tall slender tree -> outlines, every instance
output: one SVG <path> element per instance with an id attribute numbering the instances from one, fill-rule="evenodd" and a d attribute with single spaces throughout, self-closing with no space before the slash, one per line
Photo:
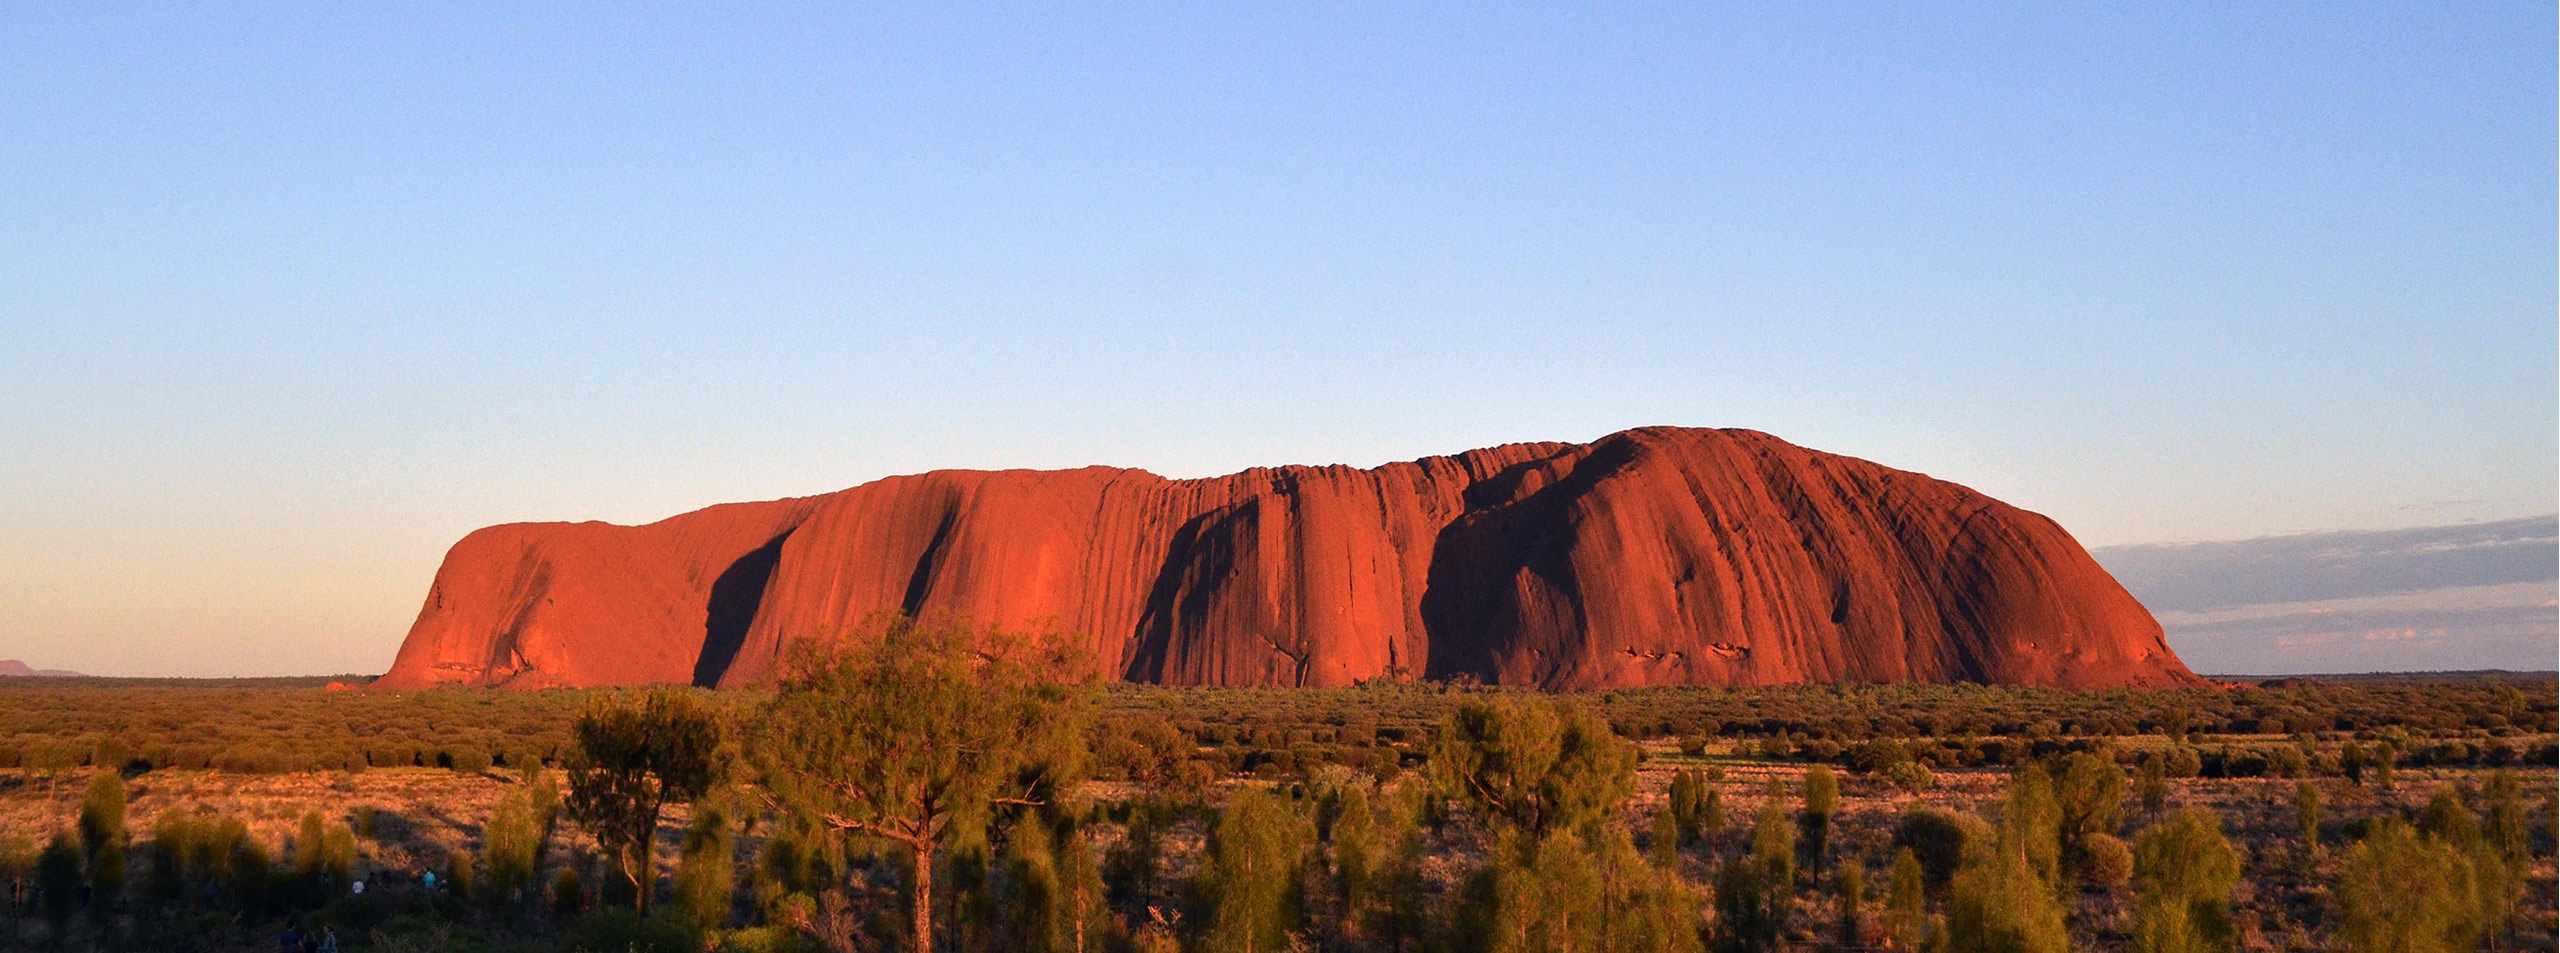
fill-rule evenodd
<path id="1" fill-rule="evenodd" d="M 66 832 L 57 832 L 38 855 L 35 870 L 36 887 L 41 894 L 42 912 L 50 928 L 54 946 L 67 946 L 66 937 L 70 920 L 77 907 L 77 894 L 82 878 L 80 854 L 75 839 Z"/>
<path id="2" fill-rule="evenodd" d="M 1832 821 L 1839 808 L 1840 796 L 1837 774 L 1827 765 L 1815 764 L 1806 771 L 1803 782 L 1804 806 L 1800 821 L 1808 866 L 1815 871 L 1824 870 Z"/>
<path id="3" fill-rule="evenodd" d="M 1864 912 L 1865 866 L 1854 858 L 1838 867 L 1834 877 L 1833 890 L 1837 910 L 1838 942 L 1843 949 L 1854 949 L 1866 945 L 1866 924 Z"/>
<path id="4" fill-rule="evenodd" d="M 2013 774 L 1997 835 L 1986 852 L 1971 851 L 1948 889 L 1947 938 L 1950 948 L 1998 953 L 2063 953 L 2069 946 L 2060 897 L 2059 845 L 2060 813 L 2044 771 L 2029 764 Z"/>
<path id="5" fill-rule="evenodd" d="M 2306 856 L 2315 856 L 2320 852 L 2321 796 L 2317 783 L 2305 779 L 2297 784 L 2295 799 L 2296 824 L 2302 840 L 2302 847 Z"/>
<path id="6" fill-rule="evenodd" d="M 1774 779 L 1768 784 L 1753 833 L 1751 854 L 1728 861 L 1719 874 L 1714 895 L 1721 946 L 1736 952 L 1777 950 L 1791 916 L 1795 895 L 1795 830 L 1789 819 L 1783 783 Z"/>
<path id="7" fill-rule="evenodd" d="M 2486 831 L 2489 843 L 2511 864 L 2521 869 L 2530 859 L 2527 813 L 2523 801 L 2523 781 L 2514 768 L 2502 768 L 2492 775 L 2486 787 L 2487 810 Z"/>
<path id="8" fill-rule="evenodd" d="M 1303 909 L 1298 876 L 1304 861 L 1310 834 L 1305 823 L 1282 798 L 1257 790 L 1242 790 L 1233 795 L 1213 831 L 1207 863 L 1202 872 L 1204 893 L 1208 899 L 1204 939 L 1210 949 L 1251 953 L 1285 948 L 1287 934 L 1297 923 Z"/>
<path id="9" fill-rule="evenodd" d="M 719 927 L 731 914 L 735 884 L 735 827 L 722 803 L 726 798 L 698 798 L 682 842 L 676 880 L 676 894 L 698 925 L 708 928 Z"/>
<path id="10" fill-rule="evenodd" d="M 1374 811 L 1364 788 L 1353 784 L 1341 793 L 1337 807 L 1338 814 L 1330 828 L 1329 851 L 1344 932 L 1356 935 L 1364 924 L 1383 856 L 1384 847 Z"/>
<path id="11" fill-rule="evenodd" d="M 23 834 L 0 835 L 0 914 L 4 914 L 13 920 L 7 928 L 14 931 L 14 920 L 24 899 L 34 872 L 39 849 L 33 839 Z"/>
<path id="12" fill-rule="evenodd" d="M 1887 944 L 1894 949 L 1915 950 L 1920 948 L 1927 923 L 1925 875 L 1921 864 L 1911 847 L 1903 847 L 1896 851 L 1883 926 Z"/>
<path id="13" fill-rule="evenodd" d="M 111 908 L 122 893 L 126 877 L 128 836 L 126 828 L 127 791 L 120 774 L 112 769 L 101 769 L 94 774 L 83 796 L 78 825 L 94 903 L 101 908 Z"/>
<path id="14" fill-rule="evenodd" d="M 1705 786 L 1697 772 L 1691 769 L 1682 769 L 1675 773 L 1668 790 L 1668 813 L 1673 820 L 1677 847 L 1691 846 L 1701 839 L 1706 797 Z"/>

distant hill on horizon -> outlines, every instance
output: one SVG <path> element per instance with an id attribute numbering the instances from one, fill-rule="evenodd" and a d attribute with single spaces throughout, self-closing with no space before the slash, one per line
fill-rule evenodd
<path id="1" fill-rule="evenodd" d="M 80 673 L 68 670 L 50 669 L 36 669 L 19 659 L 0 659 L 0 677 L 66 677 L 70 678 L 85 677 Z"/>

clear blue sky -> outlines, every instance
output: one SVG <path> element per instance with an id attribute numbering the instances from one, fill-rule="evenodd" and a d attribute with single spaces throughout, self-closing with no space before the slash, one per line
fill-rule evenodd
<path id="1" fill-rule="evenodd" d="M 1286 462 L 1375 463 L 1514 440 L 1583 439 L 1642 424 L 1739 426 L 1956 480 L 2055 517 L 2091 545 L 2435 524 L 2552 512 L 2560 413 L 2554 10 L 2548 3 L 2076 6 L 1814 4 L 1474 10 L 1411 4 L 848 11 L 837 6 L 243 5 L 13 5 L 0 10 L 0 656 L 121 675 L 381 670 L 447 545 L 474 526 L 521 519 L 649 520 L 717 501 L 814 493 L 926 468 L 1126 464 L 1187 476 Z"/>

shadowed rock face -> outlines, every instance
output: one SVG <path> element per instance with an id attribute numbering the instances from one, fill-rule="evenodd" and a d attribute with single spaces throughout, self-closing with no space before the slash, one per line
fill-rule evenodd
<path id="1" fill-rule="evenodd" d="M 1961 681 L 2082 687 L 2201 684 L 2169 649 L 2154 618 L 2054 522 L 1948 482 L 1792 445 L 1755 431 L 1645 428 L 1582 444 L 1516 444 L 1374 468 L 1282 467 L 1201 480 L 1168 480 L 1140 470 L 944 471 L 881 480 L 824 496 L 712 507 L 636 528 L 599 523 L 504 524 L 471 533 L 450 551 L 390 672 L 373 687 L 402 690 L 445 684 L 538 687 L 667 682 L 730 687 L 770 683 L 790 642 L 852 630 L 879 612 L 954 613 L 983 621 L 1076 633 L 1118 678 L 1171 684 L 1337 686 L 1384 674 L 1455 677 L 1556 689 L 1812 682 Z"/>

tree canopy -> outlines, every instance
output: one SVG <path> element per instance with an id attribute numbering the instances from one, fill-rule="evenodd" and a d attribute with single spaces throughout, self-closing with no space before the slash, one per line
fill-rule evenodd
<path id="1" fill-rule="evenodd" d="M 1586 708 L 1560 699 L 1469 699 L 1450 714 L 1430 754 L 1429 767 L 1436 791 L 1471 807 L 1489 822 L 1534 833 L 1586 825 L 1611 815 L 1634 793 L 1636 748 Z"/>
<path id="2" fill-rule="evenodd" d="M 709 703 L 688 690 L 659 688 L 632 693 L 621 692 L 592 696 L 572 727 L 576 745 L 570 756 L 568 812 L 587 827 L 634 888 L 637 908 L 645 916 L 650 901 L 653 839 L 664 806 L 692 801 L 716 786 L 724 772 L 720 715 Z"/>
<path id="3" fill-rule="evenodd" d="M 788 678 L 761 718 L 764 739 L 754 747 L 762 782 L 780 805 L 810 821 L 895 843 L 911 852 L 911 925 L 915 950 L 932 949 L 932 867 L 936 853 L 957 835 L 982 831 L 994 806 L 1044 804 L 1074 779 L 1091 697 L 1079 655 L 1057 641 L 952 621 L 924 622 L 898 617 L 834 648 L 803 644 Z"/>

